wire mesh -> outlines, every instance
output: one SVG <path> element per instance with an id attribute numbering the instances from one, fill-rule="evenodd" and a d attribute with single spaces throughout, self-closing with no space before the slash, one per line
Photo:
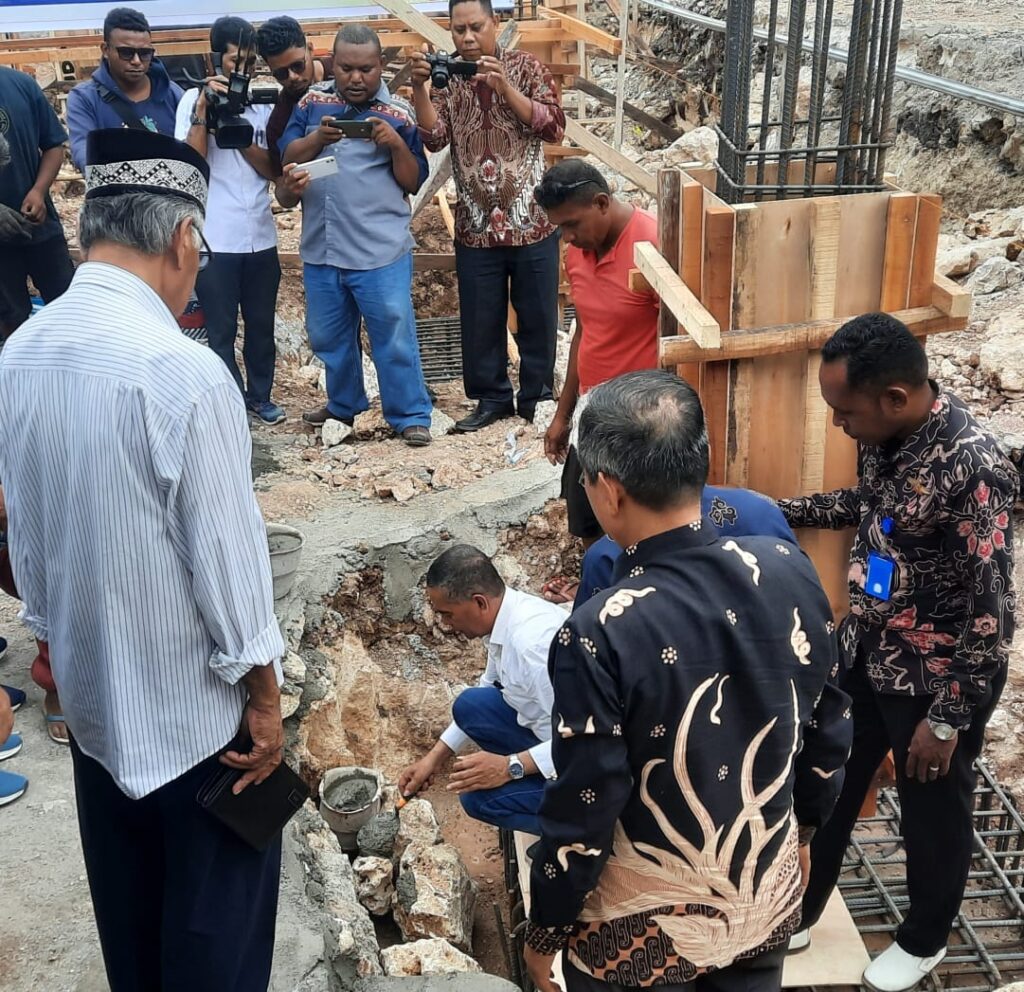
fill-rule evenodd
<path id="1" fill-rule="evenodd" d="M 946 960 L 927 980 L 924 988 L 965 992 L 985 992 L 1024 978 L 1024 820 L 984 762 L 978 762 L 979 782 L 975 792 L 974 851 L 967 888 L 950 938 Z M 900 803 L 895 789 L 884 789 L 879 794 L 877 815 L 860 821 L 849 846 L 838 887 L 868 948 L 876 954 L 887 946 L 909 905 L 905 874 L 906 858 L 900 831 Z"/>

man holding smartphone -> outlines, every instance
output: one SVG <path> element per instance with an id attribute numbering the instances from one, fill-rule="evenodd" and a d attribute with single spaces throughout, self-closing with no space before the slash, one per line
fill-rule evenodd
<path id="1" fill-rule="evenodd" d="M 248 412 L 266 424 L 275 424 L 285 419 L 284 410 L 271 400 L 276 356 L 274 333 L 276 302 L 281 273 L 277 250 L 277 236 L 267 187 L 274 173 L 267 145 L 267 124 L 272 108 L 267 105 L 247 105 L 241 114 L 254 128 L 254 141 L 244 149 L 221 149 L 207 127 L 207 89 L 187 90 L 178 107 L 174 137 L 185 141 L 206 158 L 211 174 L 205 233 L 214 253 L 207 268 L 197 277 L 196 290 L 205 315 L 209 346 L 224 362 L 244 396 Z M 222 73 L 208 82 L 210 89 L 226 91 L 226 77 L 235 71 L 251 75 L 256 59 L 256 33 L 250 22 L 228 15 L 214 22 L 209 35 L 214 64 Z M 239 311 L 245 324 L 243 351 L 245 382 L 237 365 L 235 353 Z"/>
<path id="2" fill-rule="evenodd" d="M 363 25 L 345 25 L 334 42 L 334 81 L 311 89 L 295 109 L 279 145 L 287 179 L 278 190 L 278 199 L 287 206 L 303 201 L 303 227 L 300 251 L 304 266 L 308 330 L 312 349 L 325 364 L 328 400 L 324 407 L 303 414 L 305 422 L 321 427 L 330 418 L 352 425 L 356 415 L 369 407 L 363 382 L 359 334 L 361 320 L 365 322 L 380 386 L 384 418 L 410 447 L 430 444 L 431 404 L 423 378 L 411 294 L 413 240 L 409 228 L 411 214 L 407 196 L 416 192 L 426 177 L 428 168 L 411 107 L 391 95 L 382 81 L 383 59 L 378 35 Z M 333 156 L 338 170 L 317 179 L 294 180 L 304 164 Z M 369 137 L 346 137 L 342 131 L 353 122 L 370 124 Z"/>

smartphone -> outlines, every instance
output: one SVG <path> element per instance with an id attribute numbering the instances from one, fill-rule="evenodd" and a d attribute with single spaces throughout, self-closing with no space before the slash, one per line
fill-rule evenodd
<path id="1" fill-rule="evenodd" d="M 338 168 L 336 160 L 334 156 L 329 156 L 296 166 L 294 173 L 297 174 L 301 173 L 308 174 L 311 180 L 323 178 L 338 172 Z"/>
<path id="2" fill-rule="evenodd" d="M 361 138 L 366 139 L 372 137 L 373 125 L 373 121 L 338 120 L 333 119 L 329 122 L 329 126 L 341 131 L 346 138 Z"/>

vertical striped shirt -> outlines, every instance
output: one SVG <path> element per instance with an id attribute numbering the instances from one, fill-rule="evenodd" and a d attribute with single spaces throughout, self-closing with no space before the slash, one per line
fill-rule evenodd
<path id="1" fill-rule="evenodd" d="M 151 287 L 123 268 L 87 262 L 78 268 L 70 289 L 15 332 L 0 353 L 0 471 L 8 512 L 11 561 L 23 602 L 22 618 L 34 635 L 50 643 L 53 671 L 69 728 L 84 752 L 103 764 L 127 795 L 137 799 L 169 782 L 228 743 L 237 731 L 247 694 L 239 680 L 255 666 L 274 665 L 279 679 L 283 640 L 274 615 L 270 565 L 264 524 L 252 490 L 250 437 L 242 397 L 218 356 L 182 336 L 170 311 Z"/>

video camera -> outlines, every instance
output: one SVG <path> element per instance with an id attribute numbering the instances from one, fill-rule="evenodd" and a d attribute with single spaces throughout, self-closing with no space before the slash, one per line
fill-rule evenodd
<path id="1" fill-rule="evenodd" d="M 427 54 L 426 59 L 431 68 L 431 82 L 433 87 L 440 89 L 447 88 L 452 75 L 468 78 L 476 75 L 478 68 L 476 62 L 459 60 L 442 50 L 436 53 Z"/>
<path id="2" fill-rule="evenodd" d="M 259 104 L 271 105 L 277 102 L 279 92 L 277 88 L 270 86 L 250 88 L 251 74 L 236 70 L 227 75 L 228 85 L 227 92 L 221 92 L 205 85 L 206 111 L 206 126 L 209 133 L 213 134 L 218 147 L 224 149 L 243 149 L 252 145 L 254 138 L 253 125 L 242 116 L 243 110 L 250 105 Z M 214 53 L 214 70 L 219 75 L 223 75 L 221 53 Z M 204 81 L 189 77 L 190 81 L 203 85 Z"/>

